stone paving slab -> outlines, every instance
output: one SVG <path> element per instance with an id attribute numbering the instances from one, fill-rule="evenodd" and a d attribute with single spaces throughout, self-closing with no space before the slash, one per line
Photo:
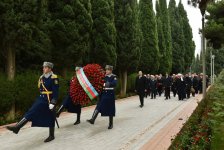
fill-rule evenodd
<path id="1" fill-rule="evenodd" d="M 48 128 L 23 128 L 18 135 L 12 133 L 4 130 L 0 130 L 0 141 L 1 143 L 0 150 L 39 150 L 110 150 L 114 150 L 139 149 L 163 128 L 171 120 L 195 98 L 192 98 L 186 101 L 178 101 L 176 97 L 165 101 L 163 96 L 156 99 L 151 99 L 149 98 L 145 99 L 145 106 L 142 108 L 139 107 L 139 98 L 136 96 L 116 101 L 116 116 L 114 120 L 114 128 L 111 130 L 107 130 L 109 117 L 102 117 L 99 115 L 94 125 L 90 125 L 85 121 L 93 115 L 94 106 L 83 109 L 81 117 L 81 124 L 77 126 L 73 125 L 77 115 L 65 113 L 58 119 L 60 125 L 60 129 L 56 129 L 56 139 L 49 143 L 44 143 L 43 141 L 48 135 Z"/>
<path id="2" fill-rule="evenodd" d="M 167 150 L 170 146 L 172 141 L 175 137 L 179 132 L 185 123 L 189 118 L 194 111 L 197 106 L 198 106 L 198 101 L 199 103 L 202 99 L 202 95 L 199 95 L 195 97 L 195 99 L 188 102 L 187 106 L 186 106 L 161 129 L 143 146 L 142 146 L 141 150 Z"/>

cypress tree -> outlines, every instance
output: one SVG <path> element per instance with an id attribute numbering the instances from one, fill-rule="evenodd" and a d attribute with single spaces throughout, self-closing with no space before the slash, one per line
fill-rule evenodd
<path id="1" fill-rule="evenodd" d="M 93 0 L 91 1 L 92 7 L 92 17 L 93 21 L 92 36 L 92 45 L 90 54 L 90 58 L 92 62 L 98 63 L 102 65 L 110 64 L 115 66 L 116 64 L 117 57 L 116 50 L 116 32 L 114 20 L 114 1 L 112 0 Z"/>
<path id="2" fill-rule="evenodd" d="M 192 64 L 192 61 L 194 57 L 195 49 L 195 45 L 193 39 L 192 30 L 190 25 L 189 22 L 187 15 L 187 14 L 181 1 L 181 0 L 180 1 L 178 5 L 178 7 L 179 13 L 182 19 L 182 25 L 184 36 L 184 44 L 185 42 L 184 46 L 185 50 L 184 58 L 185 64 L 184 68 L 186 69 L 187 68 Z"/>
<path id="3" fill-rule="evenodd" d="M 169 14 L 167 6 L 167 4 L 166 0 L 159 0 L 160 13 L 159 13 L 162 24 L 163 31 L 165 42 L 165 46 L 166 46 L 164 50 L 163 51 L 163 53 L 161 52 L 162 58 L 160 59 L 164 60 L 162 65 L 166 66 L 164 71 L 163 69 L 162 72 L 162 73 L 166 72 L 169 73 L 171 71 L 172 67 L 172 47 L 171 30 Z"/>
<path id="4" fill-rule="evenodd" d="M 29 65 L 31 63 L 24 61 L 25 56 L 34 56 L 32 61 L 36 61 L 35 57 L 45 52 L 43 50 L 49 46 L 49 41 L 48 37 L 45 33 L 42 25 L 39 24 L 44 17 L 44 10 L 39 4 L 39 0 L 22 0 L 18 1 L 8 0 L 2 0 L 0 3 L 0 38 L 1 36 L 0 42 L 0 46 L 2 49 L 1 53 L 5 58 L 6 74 L 9 81 L 13 81 L 15 77 L 16 73 L 16 69 L 19 63 L 19 61 L 23 60 L 23 64 Z M 13 120 L 15 117 L 15 98 L 12 101 L 12 106 L 10 111 L 7 117 L 8 120 Z M 23 54 L 18 60 L 18 56 Z"/>
<path id="5" fill-rule="evenodd" d="M 49 10 L 51 17 L 50 35 L 53 45 L 53 50 L 52 48 L 53 55 L 53 59 L 58 63 L 57 66 L 61 67 L 63 72 L 62 73 L 65 78 L 68 69 L 77 64 L 84 64 L 88 59 L 88 54 L 90 50 L 90 36 L 92 24 L 91 12 L 89 7 L 91 1 L 86 1 L 83 4 L 81 0 L 72 0 L 68 1 L 60 0 L 56 1 L 50 0 L 49 3 Z"/>
<path id="6" fill-rule="evenodd" d="M 115 24 L 117 33 L 116 40 L 116 47 L 118 59 L 117 60 L 117 69 L 118 69 L 120 73 L 121 83 L 121 96 L 125 96 L 126 92 L 127 80 L 127 75 L 128 71 L 132 70 L 133 67 L 137 67 L 137 66 L 139 62 L 140 53 L 139 36 L 138 31 L 139 33 L 138 27 L 137 4 L 137 0 L 123 1 L 118 0 L 120 1 L 115 1 Z"/>
<path id="7" fill-rule="evenodd" d="M 142 35 L 142 49 L 140 62 L 139 69 L 148 72 L 153 73 L 157 73 L 159 66 L 159 56 L 158 39 L 157 26 L 155 16 L 155 12 L 154 14 L 152 0 L 140 0 L 139 5 L 139 12 L 140 10 L 139 16 L 141 29 Z"/>
<path id="8" fill-rule="evenodd" d="M 161 73 L 165 73 L 166 71 L 167 66 L 168 68 L 167 63 L 168 65 L 167 60 L 168 62 L 166 55 L 166 44 L 163 31 L 163 27 L 161 19 L 161 12 L 160 8 L 159 3 L 160 2 L 156 1 L 156 19 L 157 23 L 158 39 L 158 43 L 160 55 L 160 61 L 159 72 Z"/>
<path id="9" fill-rule="evenodd" d="M 175 0 L 170 0 L 169 7 L 170 23 L 171 27 L 172 45 L 172 71 L 173 73 L 184 72 L 184 70 L 185 64 L 184 66 L 185 61 L 184 60 L 185 48 L 183 28 L 183 24 L 182 19 L 180 15 L 177 6 L 176 8 L 176 4 Z"/>
<path id="10" fill-rule="evenodd" d="M 45 33 L 44 24 L 39 24 L 45 17 L 45 11 L 43 5 L 39 5 L 40 1 L 36 0 L 22 0 L 18 1 L 6 0 L 2 0 L 0 3 L 0 8 L 2 8 L 0 11 L 0 37 L 1 37 L 0 41 L 3 55 L 5 56 L 6 73 L 9 80 L 14 80 L 16 72 L 16 67 L 22 60 L 22 64 L 30 64 L 26 61 L 32 59 L 30 59 L 32 55 L 33 61 L 40 61 L 40 59 L 35 59 L 41 57 L 46 52 L 50 45 L 50 41 L 47 34 Z M 22 57 L 18 59 L 18 55 L 22 55 Z M 26 60 L 24 56 L 29 56 L 27 60 Z"/>

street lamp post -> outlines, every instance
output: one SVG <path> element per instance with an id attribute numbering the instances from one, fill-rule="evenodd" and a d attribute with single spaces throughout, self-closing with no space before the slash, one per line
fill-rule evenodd
<path id="1" fill-rule="evenodd" d="M 203 70 L 203 98 L 205 98 L 206 94 L 206 72 L 205 57 L 205 33 L 204 29 L 205 23 L 205 12 L 200 11 L 202 12 L 202 56 Z"/>
<path id="2" fill-rule="evenodd" d="M 203 73 L 203 98 L 205 98 L 206 94 L 206 73 L 205 58 L 205 29 L 204 31 L 205 23 L 205 13 L 207 6 L 208 2 L 212 0 L 188 0 L 188 4 L 191 4 L 192 1 L 192 4 L 195 8 L 197 5 L 197 3 L 199 3 L 199 7 L 201 12 L 202 18 L 202 57 Z"/>
<path id="3" fill-rule="evenodd" d="M 211 67 L 210 72 L 211 70 L 210 76 L 210 81 L 212 86 L 213 82 L 213 67 L 212 63 L 213 63 L 212 55 L 212 51 L 210 51 L 210 60 L 211 58 L 210 63 L 210 69 Z"/>
<path id="4" fill-rule="evenodd" d="M 212 55 L 212 74 L 213 72 L 212 77 L 212 83 L 214 84 L 215 73 L 214 70 L 214 63 L 215 55 Z"/>

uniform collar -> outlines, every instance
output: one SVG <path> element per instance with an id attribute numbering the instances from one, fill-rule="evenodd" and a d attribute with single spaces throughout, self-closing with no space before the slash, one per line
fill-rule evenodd
<path id="1" fill-rule="evenodd" d="M 111 73 L 111 74 L 105 76 L 110 77 L 114 74 Z"/>
<path id="2" fill-rule="evenodd" d="M 46 74 L 43 74 L 43 77 L 48 78 L 54 73 L 52 72 L 50 72 Z"/>

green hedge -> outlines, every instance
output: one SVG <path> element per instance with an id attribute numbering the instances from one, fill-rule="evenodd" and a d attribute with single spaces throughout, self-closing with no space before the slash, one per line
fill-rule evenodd
<path id="1" fill-rule="evenodd" d="M 39 93 L 37 86 L 37 82 L 39 78 L 40 74 L 40 73 L 36 72 L 28 71 L 26 73 L 22 73 L 16 76 L 15 81 L 7 81 L 6 75 L 0 74 L 0 84 L 1 82 L 0 89 L 0 125 L 8 123 L 13 122 L 21 118 L 22 116 L 32 105 Z M 69 76 L 73 73 L 70 73 L 69 72 L 68 78 L 65 79 L 59 76 L 60 83 L 59 97 L 58 104 L 59 106 L 62 102 L 63 98 L 66 96 L 68 88 L 68 81 L 70 80 L 71 76 Z M 134 83 L 136 74 L 133 74 L 129 76 L 128 75 L 128 79 L 127 92 L 130 93 L 134 91 Z M 14 103 L 15 103 L 16 113 L 16 120 L 8 120 L 6 119 L 11 108 Z M 119 89 L 120 85 L 118 83 L 118 88 L 116 88 L 116 95 L 120 94 L 119 93 Z M 95 104 L 97 100 L 93 100 L 91 104 L 87 106 Z M 118 79 L 119 81 L 119 76 Z"/>
<path id="2" fill-rule="evenodd" d="M 215 85 L 212 86 L 209 90 L 206 96 L 206 98 L 201 101 L 198 106 L 189 119 L 175 138 L 172 143 L 172 144 L 169 149 L 172 150 L 180 150 L 184 149 L 195 150 L 207 150 L 211 149 L 216 150 L 223 150 L 224 146 L 224 90 L 224 71 L 222 71 L 216 81 Z"/>

